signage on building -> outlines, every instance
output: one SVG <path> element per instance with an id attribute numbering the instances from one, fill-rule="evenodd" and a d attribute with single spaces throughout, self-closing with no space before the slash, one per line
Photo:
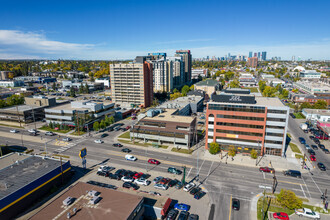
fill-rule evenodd
<path id="1" fill-rule="evenodd" d="M 238 138 L 238 135 L 230 134 L 226 134 L 226 137 L 233 138 Z"/>
<path id="2" fill-rule="evenodd" d="M 232 98 L 229 99 L 229 101 L 241 102 L 243 100 L 239 97 L 241 96 L 234 95 L 230 97 Z"/>

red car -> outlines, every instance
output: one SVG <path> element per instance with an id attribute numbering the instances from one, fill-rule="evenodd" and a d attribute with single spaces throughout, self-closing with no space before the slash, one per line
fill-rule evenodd
<path id="1" fill-rule="evenodd" d="M 169 178 L 164 178 L 158 183 L 165 185 L 171 181 L 171 179 Z"/>
<path id="2" fill-rule="evenodd" d="M 127 125 L 126 130 L 129 130 L 131 127 L 132 126 L 128 126 Z"/>
<path id="3" fill-rule="evenodd" d="M 273 217 L 274 219 L 289 220 L 289 217 L 287 213 L 279 212 L 277 213 L 273 213 Z"/>
<path id="4" fill-rule="evenodd" d="M 259 170 L 261 172 L 273 173 L 276 171 L 272 168 L 266 167 L 260 167 Z"/>
<path id="5" fill-rule="evenodd" d="M 138 173 L 136 173 L 133 177 L 133 179 L 138 179 L 145 173 L 140 172 Z"/>
<path id="6" fill-rule="evenodd" d="M 153 164 L 159 165 L 161 163 L 157 160 L 153 159 L 149 159 L 148 162 L 148 163 Z"/>
<path id="7" fill-rule="evenodd" d="M 316 161 L 316 157 L 314 155 L 310 155 L 310 160 L 312 161 Z"/>

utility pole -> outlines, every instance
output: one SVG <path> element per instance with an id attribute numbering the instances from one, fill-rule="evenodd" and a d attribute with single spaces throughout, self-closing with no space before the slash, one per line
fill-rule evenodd
<path id="1" fill-rule="evenodd" d="M 16 104 L 16 108 L 19 122 L 20 126 L 21 128 L 22 126 L 21 125 L 20 114 L 19 116 L 18 106 Z"/>

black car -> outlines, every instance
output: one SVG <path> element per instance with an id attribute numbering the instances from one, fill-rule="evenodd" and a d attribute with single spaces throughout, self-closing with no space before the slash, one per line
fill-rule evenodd
<path id="1" fill-rule="evenodd" d="M 309 137 L 312 141 L 315 137 L 313 136 L 309 136 Z"/>
<path id="2" fill-rule="evenodd" d="M 286 176 L 290 176 L 294 177 L 301 178 L 301 172 L 296 170 L 286 170 L 288 171 L 283 171 L 283 174 Z"/>
<path id="3" fill-rule="evenodd" d="M 185 211 L 181 211 L 178 218 L 176 219 L 179 220 L 187 220 L 189 215 L 189 212 Z"/>
<path id="4" fill-rule="evenodd" d="M 194 195 L 194 198 L 198 200 L 202 198 L 206 193 L 204 191 L 200 191 Z"/>
<path id="5" fill-rule="evenodd" d="M 97 174 L 97 175 L 102 176 L 108 177 L 106 176 L 110 175 L 106 172 L 102 171 L 98 171 Z"/>
<path id="6" fill-rule="evenodd" d="M 131 150 L 127 148 L 125 148 L 121 150 L 122 152 L 129 153 L 131 152 Z"/>
<path id="7" fill-rule="evenodd" d="M 37 136 L 37 133 L 36 132 L 32 132 L 31 131 L 30 136 Z"/>
<path id="8" fill-rule="evenodd" d="M 123 147 L 123 145 L 119 143 L 115 143 L 111 146 L 116 147 Z"/>
<path id="9" fill-rule="evenodd" d="M 109 135 L 105 133 L 100 136 L 102 138 L 103 138 L 108 136 Z"/>
<path id="10" fill-rule="evenodd" d="M 139 188 L 136 184 L 129 182 L 124 182 L 123 184 L 123 188 L 129 188 L 127 189 L 133 188 L 135 190 L 139 189 Z"/>
<path id="11" fill-rule="evenodd" d="M 306 140 L 304 138 L 300 137 L 299 136 L 299 141 L 301 144 L 305 144 L 306 142 Z"/>
<path id="12" fill-rule="evenodd" d="M 325 154 L 329 154 L 330 153 L 328 149 L 324 148 L 323 151 Z"/>
<path id="13" fill-rule="evenodd" d="M 319 144 L 319 148 L 322 150 L 326 148 L 325 147 L 323 144 Z"/>
<path id="14" fill-rule="evenodd" d="M 326 171 L 326 168 L 324 164 L 319 162 L 320 163 L 317 163 L 318 168 L 322 171 Z"/>
<path id="15" fill-rule="evenodd" d="M 180 180 L 174 179 L 172 180 L 168 183 L 169 188 L 170 187 L 172 187 L 176 185 L 179 181 Z"/>
<path id="16" fill-rule="evenodd" d="M 311 145 L 311 146 L 314 150 L 318 150 L 318 147 L 315 145 Z"/>
<path id="17" fill-rule="evenodd" d="M 232 207 L 233 209 L 238 211 L 240 208 L 240 201 L 237 199 L 233 198 L 232 201 Z"/>
<path id="18" fill-rule="evenodd" d="M 190 214 L 188 220 L 198 220 L 199 218 L 199 216 L 195 214 Z"/>
<path id="19" fill-rule="evenodd" d="M 194 195 L 200 191 L 201 191 L 201 188 L 199 187 L 193 187 L 195 188 L 191 189 L 190 194 L 193 195 Z"/>
<path id="20" fill-rule="evenodd" d="M 111 173 L 109 173 L 108 177 L 111 179 L 120 180 L 121 178 L 119 175 Z"/>
<path id="21" fill-rule="evenodd" d="M 120 175 L 123 176 L 126 170 L 124 169 L 120 169 L 115 172 L 116 175 Z"/>
<path id="22" fill-rule="evenodd" d="M 166 220 L 175 220 L 179 212 L 178 210 L 172 209 L 168 212 L 168 213 L 166 217 Z"/>
<path id="23" fill-rule="evenodd" d="M 290 113 L 290 115 L 292 118 L 296 118 L 294 114 L 292 113 Z"/>
<path id="24" fill-rule="evenodd" d="M 310 149 L 309 148 L 308 153 L 311 155 L 315 155 L 315 154 L 314 150 Z"/>
<path id="25" fill-rule="evenodd" d="M 181 189 L 183 186 L 182 182 L 178 182 L 175 186 L 176 189 Z"/>
<path id="26" fill-rule="evenodd" d="M 320 144 L 320 143 L 319 139 L 315 138 L 313 140 L 316 144 Z"/>

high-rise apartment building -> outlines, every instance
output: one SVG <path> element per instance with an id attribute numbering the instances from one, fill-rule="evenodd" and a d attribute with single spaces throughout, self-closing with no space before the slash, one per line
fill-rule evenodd
<path id="1" fill-rule="evenodd" d="M 173 88 L 173 62 L 170 60 L 166 60 L 166 56 L 162 58 L 157 60 L 149 61 L 152 63 L 153 67 L 153 88 L 154 92 L 170 92 Z"/>
<path id="2" fill-rule="evenodd" d="M 258 52 L 258 59 L 259 61 L 261 57 L 261 53 L 259 52 Z"/>
<path id="3" fill-rule="evenodd" d="M 257 52 L 255 52 L 253 57 L 257 57 Z"/>
<path id="4" fill-rule="evenodd" d="M 285 156 L 286 137 L 289 113 L 289 108 L 285 106 L 278 98 L 258 97 L 249 94 L 249 90 L 243 90 L 235 89 L 233 90 L 226 90 L 222 93 L 212 96 L 212 100 L 208 102 L 206 114 L 207 120 L 206 128 L 207 140 L 205 144 L 206 150 L 211 142 L 216 142 L 220 144 L 221 149 L 228 150 L 231 146 L 235 147 L 238 152 L 243 153 L 249 153 L 253 149 L 257 150 L 260 155 L 266 154 L 282 156 Z"/>
<path id="5" fill-rule="evenodd" d="M 256 68 L 258 64 L 258 58 L 256 57 L 250 57 L 252 58 L 248 58 L 248 60 L 247 65 L 251 67 Z"/>
<path id="6" fill-rule="evenodd" d="M 167 60 L 171 62 L 172 62 L 171 68 L 172 66 L 173 82 L 173 88 L 177 88 L 181 87 L 184 83 L 184 78 L 185 74 L 184 69 L 185 69 L 185 65 L 182 57 L 167 57 Z"/>
<path id="7" fill-rule="evenodd" d="M 183 84 L 189 83 L 191 80 L 191 72 L 192 60 L 192 56 L 190 52 L 190 50 L 177 50 L 175 56 L 182 56 L 185 67 L 184 65 L 184 72 L 185 72 L 184 76 L 184 80 Z"/>
<path id="8" fill-rule="evenodd" d="M 249 52 L 249 58 L 252 57 L 253 52 Z"/>
<path id="9" fill-rule="evenodd" d="M 144 63 L 136 63 L 126 64 L 122 63 L 116 64 L 110 64 L 110 75 L 111 85 L 112 101 L 116 103 L 124 103 L 138 105 L 145 107 L 149 107 L 152 103 L 153 99 L 153 69 L 151 63 L 145 61 Z"/>
<path id="10" fill-rule="evenodd" d="M 266 61 L 266 57 L 267 53 L 268 52 L 264 51 L 263 50 L 262 55 L 261 57 L 262 61 Z"/>

